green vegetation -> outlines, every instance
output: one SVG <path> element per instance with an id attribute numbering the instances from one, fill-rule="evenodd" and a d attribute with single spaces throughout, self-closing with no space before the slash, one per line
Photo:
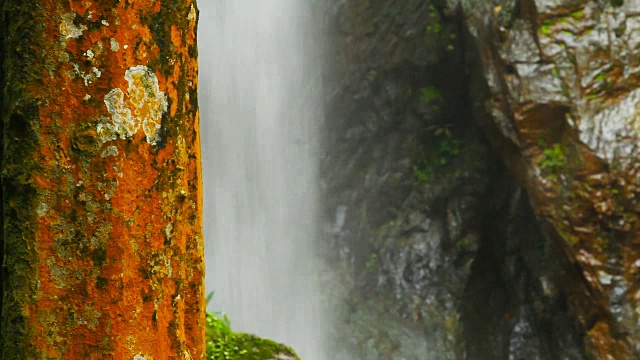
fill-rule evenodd
<path id="1" fill-rule="evenodd" d="M 538 163 L 539 168 L 544 172 L 554 174 L 559 174 L 563 170 L 567 163 L 566 155 L 564 152 L 560 143 L 556 143 L 553 145 L 543 150 L 542 157 Z"/>
<path id="2" fill-rule="evenodd" d="M 428 182 L 433 179 L 435 174 L 446 171 L 448 166 L 450 166 L 452 162 L 462 151 L 463 141 L 453 138 L 449 130 L 445 128 L 440 128 L 435 131 L 436 141 L 433 150 L 426 152 L 424 156 L 417 161 L 413 168 L 414 175 L 417 182 Z"/>
<path id="3" fill-rule="evenodd" d="M 250 360 L 283 359 L 300 360 L 292 349 L 284 345 L 249 334 L 232 332 L 229 320 L 226 315 L 215 314 L 207 311 L 206 320 L 206 360 Z"/>
<path id="4" fill-rule="evenodd" d="M 550 20 L 544 20 L 540 28 L 540 32 L 541 34 L 546 36 L 547 35 L 551 32 L 551 27 L 553 24 L 554 23 Z"/>
<path id="5" fill-rule="evenodd" d="M 441 31 L 441 27 L 440 23 L 436 23 L 432 25 L 427 25 L 426 30 L 429 33 L 433 32 L 434 33 L 438 33 Z"/>
<path id="6" fill-rule="evenodd" d="M 438 111 L 440 108 L 442 101 L 443 103 L 443 98 L 439 89 L 435 87 L 431 86 L 427 86 L 419 89 L 420 93 L 420 99 L 421 103 L 427 106 L 430 106 L 433 110 Z"/>
<path id="7" fill-rule="evenodd" d="M 417 182 L 421 183 L 428 182 L 432 179 L 433 175 L 433 170 L 428 164 L 424 162 L 420 162 L 419 164 L 413 166 L 413 172 Z"/>
<path id="8" fill-rule="evenodd" d="M 430 4 L 429 7 L 429 17 L 433 19 L 435 19 L 439 18 L 438 12 L 436 8 L 433 4 Z"/>
<path id="9" fill-rule="evenodd" d="M 457 241 L 456 245 L 458 249 L 458 250 L 462 250 L 466 248 L 471 245 L 471 240 L 468 238 L 470 237 L 462 237 Z"/>
<path id="10" fill-rule="evenodd" d="M 580 9 L 582 10 L 575 11 L 570 14 L 570 15 L 574 20 L 578 21 L 584 18 L 585 13 L 584 9 Z"/>
<path id="11" fill-rule="evenodd" d="M 442 29 L 442 27 L 440 23 L 439 15 L 436 8 L 432 5 L 430 5 L 429 8 L 429 13 L 430 23 L 428 23 L 426 27 L 426 31 L 428 34 L 433 33 L 439 33 Z"/>
<path id="12" fill-rule="evenodd" d="M 218 312 L 206 312 L 206 360 L 262 360 L 269 359 L 300 360 L 292 349 L 287 346 L 249 334 L 241 333 L 236 333 L 231 330 L 230 322 L 226 314 Z M 213 292 L 208 295 L 206 300 L 207 304 L 212 300 Z"/>
<path id="13" fill-rule="evenodd" d="M 601 73 L 597 75 L 595 79 L 596 82 L 602 82 L 606 81 L 608 76 L 607 73 Z"/>
<path id="14" fill-rule="evenodd" d="M 366 269 L 371 271 L 377 269 L 379 263 L 379 259 L 376 253 L 371 253 L 368 258 L 366 264 L 365 262 L 365 267 Z"/>

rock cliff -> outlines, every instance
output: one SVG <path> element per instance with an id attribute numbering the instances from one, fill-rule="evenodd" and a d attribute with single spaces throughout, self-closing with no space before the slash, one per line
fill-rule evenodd
<path id="1" fill-rule="evenodd" d="M 340 316 L 349 345 L 342 349 L 337 358 L 390 359 L 640 359 L 640 311 L 638 209 L 638 116 L 640 61 L 636 53 L 640 39 L 640 3 L 633 1 L 521 0 L 453 1 L 336 0 L 326 3 L 325 138 L 322 174 L 325 198 L 327 253 L 339 270 L 335 276 L 345 285 L 341 297 L 347 304 Z"/>

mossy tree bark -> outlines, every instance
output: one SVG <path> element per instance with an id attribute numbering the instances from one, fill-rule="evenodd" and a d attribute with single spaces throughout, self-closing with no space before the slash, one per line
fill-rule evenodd
<path id="1" fill-rule="evenodd" d="M 2 164 L 3 244 L 4 254 L 2 280 L 3 292 L 1 350 L 2 359 L 204 359 L 203 246 L 201 232 L 201 188 L 197 96 L 196 0 L 121 1 L 117 0 L 3 0 L 3 50 Z"/>

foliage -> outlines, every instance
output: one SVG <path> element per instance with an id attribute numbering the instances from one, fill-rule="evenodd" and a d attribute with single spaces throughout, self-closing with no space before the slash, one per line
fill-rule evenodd
<path id="1" fill-rule="evenodd" d="M 432 25 L 427 25 L 426 30 L 427 32 L 431 33 L 431 32 L 435 33 L 439 33 L 441 31 L 441 27 L 440 23 L 436 23 Z"/>
<path id="2" fill-rule="evenodd" d="M 543 150 L 542 157 L 538 163 L 539 168 L 544 172 L 548 173 L 557 174 L 565 167 L 567 162 L 566 157 L 561 145 L 559 143 L 555 143 L 554 145 Z"/>
<path id="3" fill-rule="evenodd" d="M 299 360 L 294 351 L 288 347 L 270 340 L 260 338 L 250 334 L 240 333 L 236 333 L 231 330 L 230 322 L 226 314 L 215 312 L 207 312 L 206 317 L 206 360 L 248 360 L 283 359 Z"/>
<path id="4" fill-rule="evenodd" d="M 420 99 L 423 104 L 428 105 L 432 105 L 437 110 L 438 104 L 444 100 L 440 92 L 436 87 L 431 86 L 427 86 L 420 88 Z"/>
<path id="5" fill-rule="evenodd" d="M 432 179 L 433 173 L 433 171 L 431 167 L 425 162 L 421 162 L 417 165 L 413 165 L 413 172 L 417 182 L 421 183 L 424 182 L 428 182 Z"/>
<path id="6" fill-rule="evenodd" d="M 453 138 L 448 129 L 444 128 L 438 128 L 435 133 L 437 140 L 432 150 L 425 153 L 416 163 L 413 167 L 413 172 L 418 182 L 429 182 L 436 173 L 444 171 L 451 165 L 453 161 L 462 151 L 463 141 Z"/>
<path id="7" fill-rule="evenodd" d="M 575 11 L 570 14 L 570 15 L 573 19 L 577 21 L 583 19 L 585 14 L 584 8 L 579 10 Z"/>
<path id="8" fill-rule="evenodd" d="M 470 237 L 462 237 L 457 241 L 456 245 L 459 250 L 460 250 L 467 248 L 470 244 L 471 246 L 471 240 L 468 238 Z"/>
<path id="9" fill-rule="evenodd" d="M 431 5 L 429 7 L 429 14 L 430 22 L 427 26 L 426 29 L 427 33 L 439 33 L 441 30 L 441 26 L 439 16 L 435 6 Z"/>
<path id="10" fill-rule="evenodd" d="M 371 253 L 369 256 L 365 265 L 365 268 L 368 270 L 374 270 L 378 267 L 379 259 L 377 254 L 375 253 Z"/>
<path id="11" fill-rule="evenodd" d="M 551 31 L 551 26 L 553 25 L 552 21 L 548 20 L 544 20 L 540 28 L 540 33 L 543 35 L 548 35 Z"/>

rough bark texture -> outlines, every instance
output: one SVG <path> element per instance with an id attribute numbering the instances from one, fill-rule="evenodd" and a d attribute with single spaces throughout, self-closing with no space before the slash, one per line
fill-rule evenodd
<path id="1" fill-rule="evenodd" d="M 3 122 L 3 160 L 2 173 L 5 258 L 3 266 L 2 359 L 79 359 L 102 358 L 129 359 L 204 358 L 203 243 L 201 233 L 201 204 L 197 94 L 196 1 L 95 1 L 5 0 L 5 44 Z"/>

